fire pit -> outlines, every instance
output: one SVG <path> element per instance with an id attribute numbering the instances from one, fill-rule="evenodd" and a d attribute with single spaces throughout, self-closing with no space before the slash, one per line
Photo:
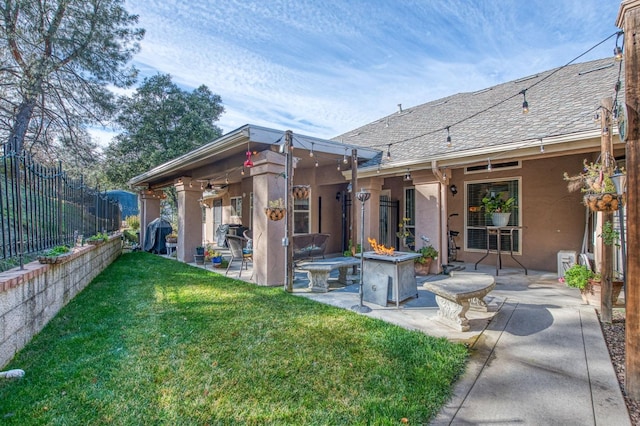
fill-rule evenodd
<path id="1" fill-rule="evenodd" d="M 368 287 L 381 284 L 378 281 L 380 277 L 385 280 L 388 286 L 387 295 L 387 302 L 395 302 L 397 307 L 402 302 L 412 297 L 417 297 L 418 293 L 414 267 L 414 259 L 421 257 L 420 253 L 404 252 L 395 252 L 391 254 L 378 254 L 372 251 L 362 253 L 364 259 L 363 266 L 363 279 L 364 285 Z"/>

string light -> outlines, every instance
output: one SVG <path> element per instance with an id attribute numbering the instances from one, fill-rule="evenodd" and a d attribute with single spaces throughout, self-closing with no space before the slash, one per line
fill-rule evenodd
<path id="1" fill-rule="evenodd" d="M 381 166 L 379 163 L 377 167 L 376 173 L 379 174 L 381 170 Z"/>
<path id="2" fill-rule="evenodd" d="M 341 170 L 340 163 L 338 160 L 337 165 L 337 170 L 340 171 Z"/>
<path id="3" fill-rule="evenodd" d="M 317 158 L 315 161 L 315 167 L 317 168 L 319 165 Z"/>
<path id="4" fill-rule="evenodd" d="M 314 157 L 314 142 L 312 142 L 311 145 L 311 149 L 309 153 L 310 158 L 311 157 Z"/>
<path id="5" fill-rule="evenodd" d="M 522 113 L 525 114 L 526 114 L 529 112 L 529 108 L 528 103 L 526 100 L 526 89 L 524 89 L 519 93 L 523 95 Z"/>
<path id="6" fill-rule="evenodd" d="M 245 174 L 245 168 L 244 165 L 241 171 L 241 175 L 244 176 Z"/>
<path id="7" fill-rule="evenodd" d="M 347 148 L 345 146 L 345 151 L 343 159 L 343 162 L 344 164 L 348 164 L 347 152 Z"/>
<path id="8" fill-rule="evenodd" d="M 540 139 L 540 152 L 543 153 L 545 152 L 543 141 L 544 140 Z"/>
<path id="9" fill-rule="evenodd" d="M 405 174 L 403 179 L 405 180 L 403 181 L 410 181 L 412 178 L 410 172 L 410 171 L 407 167 L 407 170 Z"/>
<path id="10" fill-rule="evenodd" d="M 613 51 L 614 53 L 614 57 L 615 61 L 622 61 L 623 59 L 623 48 L 618 45 L 618 41 L 621 35 L 625 34 L 622 30 L 617 33 L 615 47 Z M 624 37 L 623 39 L 623 44 L 624 42 Z"/>
<path id="11" fill-rule="evenodd" d="M 229 182 L 228 173 L 225 178 L 225 184 L 229 184 Z"/>
<path id="12" fill-rule="evenodd" d="M 391 154 L 390 149 L 392 144 L 388 144 L 388 147 L 386 155 L 387 160 L 390 161 L 391 159 Z"/>
<path id="13" fill-rule="evenodd" d="M 447 136 L 446 140 L 447 142 L 447 146 L 450 147 L 452 146 L 452 142 L 450 134 L 450 128 L 448 125 L 446 128 L 447 132 Z"/>
<path id="14" fill-rule="evenodd" d="M 489 157 L 488 162 L 487 170 L 490 172 L 492 171 L 492 168 L 490 159 Z"/>

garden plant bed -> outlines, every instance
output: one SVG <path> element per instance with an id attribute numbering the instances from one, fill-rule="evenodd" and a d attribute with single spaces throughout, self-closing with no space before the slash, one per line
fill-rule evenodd
<path id="1" fill-rule="evenodd" d="M 625 369 L 625 309 L 614 309 L 612 322 L 611 324 L 601 323 L 601 326 L 609 352 L 613 366 L 615 371 L 628 409 L 632 424 L 636 425 L 640 425 L 640 402 L 632 399 L 627 396 L 624 391 Z"/>

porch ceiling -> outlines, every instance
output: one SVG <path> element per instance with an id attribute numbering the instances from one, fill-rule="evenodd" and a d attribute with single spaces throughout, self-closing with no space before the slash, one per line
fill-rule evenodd
<path id="1" fill-rule="evenodd" d="M 266 128 L 247 124 L 201 147 L 152 169 L 131 179 L 128 183 L 131 188 L 141 187 L 155 189 L 166 187 L 171 185 L 180 177 L 188 176 L 195 180 L 205 181 L 210 180 L 217 182 L 227 180 L 231 183 L 242 179 L 241 171 L 247 149 L 253 152 L 259 152 L 269 149 L 277 151 L 279 145 L 284 143 L 284 131 Z M 334 141 L 293 134 L 292 143 L 294 149 L 304 152 L 299 155 L 301 167 L 311 166 L 316 160 L 322 165 L 334 162 L 346 153 L 349 157 L 353 148 L 357 149 L 359 159 L 365 161 L 373 158 L 381 152 L 379 150 L 341 143 Z M 312 160 L 307 153 L 311 150 L 318 154 Z"/>

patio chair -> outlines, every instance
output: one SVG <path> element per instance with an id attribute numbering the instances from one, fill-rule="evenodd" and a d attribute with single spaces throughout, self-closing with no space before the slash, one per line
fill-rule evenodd
<path id="1" fill-rule="evenodd" d="M 238 277 L 241 277 L 242 268 L 248 269 L 248 261 L 252 261 L 252 252 L 246 252 L 242 249 L 246 241 L 245 238 L 233 235 L 227 235 L 226 238 L 227 244 L 230 250 L 231 256 L 225 275 L 227 275 L 234 261 L 240 261 L 241 263 L 239 272 Z"/>

